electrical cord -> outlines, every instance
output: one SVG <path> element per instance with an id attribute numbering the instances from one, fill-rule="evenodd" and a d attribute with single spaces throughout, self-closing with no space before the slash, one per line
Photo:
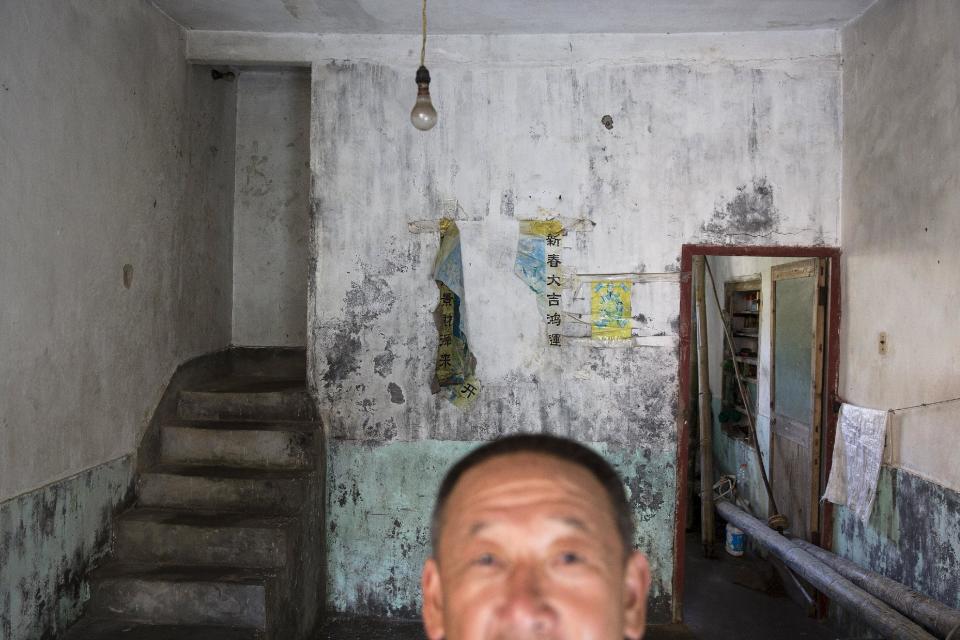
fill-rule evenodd
<path id="1" fill-rule="evenodd" d="M 960 401 L 960 397 L 954 398 L 934 402 L 922 403 L 915 405 L 893 409 L 889 409 L 888 412 L 895 413 L 919 408 L 923 408 Z"/>
<path id="2" fill-rule="evenodd" d="M 425 66 L 425 53 L 427 37 L 427 4 L 426 0 L 423 0 L 422 5 L 422 44 L 420 60 L 420 65 L 421 67 Z"/>
<path id="3" fill-rule="evenodd" d="M 736 502 L 736 477 L 729 475 L 723 475 L 718 482 L 713 485 L 714 497 L 714 501 L 728 500 L 734 503 Z"/>

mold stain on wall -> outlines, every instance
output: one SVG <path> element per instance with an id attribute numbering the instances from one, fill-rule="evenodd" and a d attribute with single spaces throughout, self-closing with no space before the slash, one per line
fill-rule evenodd
<path id="1" fill-rule="evenodd" d="M 866 526 L 845 507 L 837 507 L 834 528 L 834 551 L 863 567 L 867 567 L 937 599 L 951 607 L 960 609 L 960 519 L 960 494 L 900 469 L 884 466 L 881 470 L 873 513 Z"/>
<path id="2" fill-rule="evenodd" d="M 711 218 L 703 224 L 702 231 L 715 240 L 722 242 L 742 242 L 747 239 L 769 237 L 778 231 L 781 220 L 780 214 L 774 202 L 774 188 L 765 177 L 753 178 L 752 184 L 739 185 L 736 189 L 735 195 L 726 202 L 716 207 Z"/>
<path id="3" fill-rule="evenodd" d="M 112 516 L 117 507 L 133 498 L 132 459 L 124 457 L 12 499 L 0 504 L 0 586 L 0 638 L 54 638 L 78 617 L 89 594 L 86 575 L 109 550 Z"/>

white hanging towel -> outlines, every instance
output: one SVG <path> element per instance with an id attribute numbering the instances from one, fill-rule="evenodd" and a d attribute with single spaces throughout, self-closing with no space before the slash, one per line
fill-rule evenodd
<path id="1" fill-rule="evenodd" d="M 838 426 L 833 455 L 831 473 L 823 498 L 833 503 L 847 505 L 865 525 L 868 521 L 873 507 L 885 442 L 889 413 L 884 410 L 867 409 L 843 403 L 838 418 Z"/>

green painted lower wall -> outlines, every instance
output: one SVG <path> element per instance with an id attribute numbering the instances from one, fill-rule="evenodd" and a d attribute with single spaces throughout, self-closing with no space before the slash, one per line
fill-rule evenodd
<path id="1" fill-rule="evenodd" d="M 133 467 L 131 457 L 124 457 L 87 470 L 79 474 L 0 503 L 0 640 L 35 640 L 53 638 L 78 617 L 88 596 L 87 572 L 109 549 L 112 518 L 115 509 L 132 495 Z"/>
<path id="2" fill-rule="evenodd" d="M 837 507 L 834 523 L 834 551 L 862 566 L 878 572 L 939 600 L 956 609 L 960 609 L 960 494 L 905 471 L 885 466 L 881 468 L 875 505 L 869 523 L 865 525 L 845 507 Z"/>
<path id="3" fill-rule="evenodd" d="M 444 473 L 457 459 L 482 443 L 438 440 L 375 443 L 335 439 L 329 443 L 327 467 L 327 499 L 328 607 L 339 613 L 417 618 L 420 606 L 420 571 L 430 551 L 430 517 L 436 492 Z M 637 525 L 637 546 L 648 554 L 655 574 L 651 596 L 651 621 L 668 622 L 671 613 L 676 489 L 675 450 L 662 451 L 605 444 L 590 444 L 619 470 L 627 486 Z"/>
<path id="4" fill-rule="evenodd" d="M 718 417 L 721 411 L 720 400 L 713 398 L 713 439 L 714 467 L 716 479 L 723 475 L 734 475 L 737 479 L 737 496 L 747 502 L 746 507 L 756 516 L 763 519 L 768 517 L 768 499 L 763 483 L 758 462 L 753 447 L 743 441 L 731 437 L 721 429 Z M 763 444 L 769 437 L 769 420 L 767 416 L 757 415 L 757 436 Z M 764 457 L 764 464 L 768 465 L 766 448 L 760 451 Z"/>

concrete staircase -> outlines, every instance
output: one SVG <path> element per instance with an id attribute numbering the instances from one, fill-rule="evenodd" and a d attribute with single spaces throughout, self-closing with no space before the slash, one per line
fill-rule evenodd
<path id="1" fill-rule="evenodd" d="M 311 637 L 323 607 L 323 481 L 321 432 L 303 379 L 261 376 L 233 376 L 180 391 L 176 416 L 160 426 L 160 457 L 158 463 L 139 476 L 137 504 L 116 519 L 113 556 L 90 575 L 91 596 L 85 616 L 66 633 L 67 640 L 147 639 L 264 640 L 298 640 Z"/>

